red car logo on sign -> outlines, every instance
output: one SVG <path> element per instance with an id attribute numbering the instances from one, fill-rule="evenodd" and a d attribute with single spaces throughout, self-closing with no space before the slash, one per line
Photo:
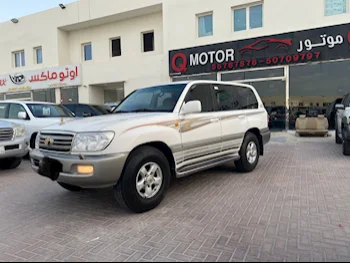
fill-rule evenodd
<path id="1" fill-rule="evenodd" d="M 278 44 L 276 48 L 276 50 L 279 50 L 280 48 L 284 48 L 287 50 L 290 48 L 288 47 L 292 47 L 292 40 L 285 40 L 270 38 L 268 39 L 262 39 L 257 41 L 252 44 L 247 46 L 240 49 L 241 56 L 248 52 L 252 53 L 255 51 L 259 51 L 267 49 L 267 48 L 273 44 Z"/>

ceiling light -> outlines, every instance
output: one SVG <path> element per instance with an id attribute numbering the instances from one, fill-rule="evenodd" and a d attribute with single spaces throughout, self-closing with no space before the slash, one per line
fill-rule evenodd
<path id="1" fill-rule="evenodd" d="M 67 7 L 63 4 L 59 4 L 59 6 L 62 8 L 60 9 L 65 9 Z"/>
<path id="2" fill-rule="evenodd" d="M 17 23 L 20 21 L 18 19 L 14 18 L 10 20 L 12 21 L 10 22 Z"/>

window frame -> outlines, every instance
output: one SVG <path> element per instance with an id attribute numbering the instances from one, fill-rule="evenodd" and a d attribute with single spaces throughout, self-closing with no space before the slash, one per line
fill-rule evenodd
<path id="1" fill-rule="evenodd" d="M 197 38 L 203 38 L 210 37 L 214 36 L 214 12 L 212 11 L 207 12 L 198 14 L 196 14 L 196 34 Z M 200 36 L 199 31 L 199 21 L 201 17 L 205 17 L 207 16 L 211 16 L 212 18 L 212 33 L 213 34 L 209 35 Z"/>
<path id="2" fill-rule="evenodd" d="M 84 43 L 80 46 L 82 46 L 82 61 L 84 62 L 88 62 L 93 60 L 92 44 L 92 42 L 86 42 L 88 43 Z M 91 49 L 91 59 L 89 60 L 84 59 L 86 58 L 85 53 L 86 55 L 85 51 L 85 47 L 88 46 L 90 45 Z"/>
<path id="3" fill-rule="evenodd" d="M 260 29 L 264 27 L 264 4 L 261 0 L 261 2 L 258 2 L 246 5 L 236 6 L 232 7 L 231 10 L 232 10 L 231 14 L 232 24 L 231 22 L 232 28 L 232 32 L 236 33 L 237 32 L 244 32 L 244 31 Z M 251 7 L 255 7 L 257 6 L 262 6 L 262 26 L 260 27 L 255 28 L 251 28 L 250 17 L 250 9 Z M 245 30 L 235 31 L 235 10 L 239 10 L 240 9 L 245 9 L 246 13 L 246 28 Z"/>
<path id="4" fill-rule="evenodd" d="M 350 11 L 350 0 L 345 0 L 346 2 L 346 8 L 345 13 L 336 14 L 330 15 L 326 15 L 326 8 L 327 0 L 324 0 L 323 6 L 324 10 L 324 16 L 327 17 L 333 17 L 339 15 L 344 15 L 349 13 Z"/>
<path id="5" fill-rule="evenodd" d="M 13 51 L 12 54 L 13 66 L 14 68 L 18 68 L 25 67 L 26 66 L 25 59 L 25 51 L 24 49 L 22 50 Z M 16 54 L 20 55 L 19 56 L 19 61 L 20 65 L 18 67 L 16 64 Z M 23 56 L 22 58 L 22 54 L 23 52 Z M 24 61 L 23 59 L 24 57 Z"/>
<path id="6" fill-rule="evenodd" d="M 39 47 L 34 47 L 34 61 L 36 65 L 40 65 L 43 64 L 43 50 L 42 46 L 37 46 Z M 38 50 L 41 50 L 41 63 L 38 62 Z"/>
<path id="7" fill-rule="evenodd" d="M 144 53 L 150 53 L 155 52 L 156 48 L 155 39 L 155 30 L 148 30 L 150 31 L 145 31 L 141 32 L 141 52 Z M 145 45 L 144 36 L 147 34 L 151 34 L 149 33 L 153 33 L 153 50 L 149 51 L 145 51 Z"/>
<path id="8" fill-rule="evenodd" d="M 122 55 L 122 46 L 121 37 L 113 37 L 115 38 L 110 38 L 110 57 L 112 58 L 121 57 Z M 116 56 L 113 56 L 113 41 L 115 40 L 119 40 L 120 42 L 120 55 Z"/>

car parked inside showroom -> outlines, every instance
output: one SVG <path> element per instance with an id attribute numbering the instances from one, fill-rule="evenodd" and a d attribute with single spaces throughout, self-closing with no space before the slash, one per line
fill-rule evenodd
<path id="1" fill-rule="evenodd" d="M 16 124 L 6 121 L 0 121 L 0 169 L 14 169 L 18 167 L 22 161 L 22 157 L 28 153 L 28 144 L 25 139 L 26 131 L 23 125 Z"/>
<path id="2" fill-rule="evenodd" d="M 56 104 L 43 102 L 21 101 L 0 101 L 0 120 L 6 120 L 17 124 L 24 125 L 26 132 L 26 140 L 29 144 L 30 148 L 34 148 L 35 144 L 35 138 L 38 131 L 45 127 L 65 121 L 75 119 L 71 112 L 64 107 L 60 105 Z"/>
<path id="3" fill-rule="evenodd" d="M 335 107 L 336 111 L 335 118 L 335 142 L 338 144 L 342 144 L 343 150 L 343 154 L 346 155 L 350 155 L 350 93 L 348 93 L 343 98 L 341 103 L 337 104 Z"/>
<path id="4" fill-rule="evenodd" d="M 137 90 L 124 99 L 113 114 L 76 120 L 45 128 L 40 131 L 36 139 L 35 148 L 30 154 L 33 170 L 45 177 L 49 178 L 70 191 L 76 191 L 86 188 L 104 188 L 114 186 L 115 197 L 121 205 L 139 213 L 151 210 L 160 204 L 164 197 L 172 177 L 179 178 L 229 162 L 234 162 L 239 172 L 251 172 L 257 167 L 260 156 L 264 154 L 264 146 L 270 139 L 270 132 L 268 126 L 268 114 L 256 90 L 250 85 L 211 81 L 192 81 L 155 86 Z"/>

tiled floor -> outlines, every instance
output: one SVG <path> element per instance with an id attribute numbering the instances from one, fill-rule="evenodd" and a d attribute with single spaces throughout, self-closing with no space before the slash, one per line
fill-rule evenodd
<path id="1" fill-rule="evenodd" d="M 272 141 L 267 147 L 265 156 L 261 158 L 259 166 L 253 173 L 244 175 L 236 173 L 233 165 L 227 165 L 174 182 L 166 198 L 160 207 L 148 213 L 137 215 L 120 209 L 115 203 L 112 189 L 74 193 L 67 192 L 54 183 L 33 173 L 26 160 L 20 168 L 10 172 L 0 171 L 0 261 L 185 261 L 350 261 L 350 158 L 342 155 L 341 146 L 334 144 L 334 138 L 297 138 L 291 135 L 281 134 L 274 134 Z"/>

